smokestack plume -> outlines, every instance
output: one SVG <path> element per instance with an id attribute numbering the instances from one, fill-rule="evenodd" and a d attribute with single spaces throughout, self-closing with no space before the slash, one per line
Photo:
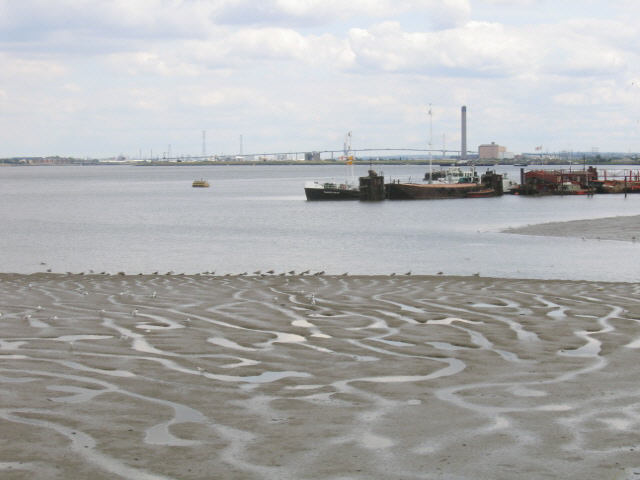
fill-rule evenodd
<path id="1" fill-rule="evenodd" d="M 461 153 L 460 157 L 462 161 L 467 159 L 467 127 L 466 110 L 466 106 L 462 106 L 461 111 Z"/>

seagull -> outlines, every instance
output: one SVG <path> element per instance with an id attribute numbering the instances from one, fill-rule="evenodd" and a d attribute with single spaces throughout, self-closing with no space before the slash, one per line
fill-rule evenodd
<path id="1" fill-rule="evenodd" d="M 311 270 L 307 270 L 302 272 L 301 271 L 300 275 L 305 275 L 309 273 L 310 271 Z"/>
<path id="2" fill-rule="evenodd" d="M 320 276 L 324 274 L 325 272 L 323 271 L 319 271 L 321 272 L 317 272 L 313 275 L 317 276 Z"/>
<path id="3" fill-rule="evenodd" d="M 480 276 L 480 273 L 474 273 L 473 276 L 478 277 Z"/>
<path id="4" fill-rule="evenodd" d="M 437 272 L 437 275 L 442 275 L 443 273 L 444 272 L 441 271 Z"/>
<path id="5" fill-rule="evenodd" d="M 258 271 L 254 271 L 253 274 L 255 275 L 259 275 L 261 274 L 261 270 L 256 270 Z"/>
<path id="6" fill-rule="evenodd" d="M 134 309 L 131 313 L 131 315 L 135 317 L 136 315 L 137 317 L 138 309 Z"/>
<path id="7" fill-rule="evenodd" d="M 274 270 L 270 270 L 265 273 L 269 274 L 273 274 L 275 273 Z"/>
<path id="8" fill-rule="evenodd" d="M 411 275 L 411 273 L 413 272 L 409 271 L 404 274 L 406 275 Z"/>
<path id="9" fill-rule="evenodd" d="M 393 272 L 389 275 L 391 276 L 395 276 L 396 274 L 397 273 Z"/>
<path id="10" fill-rule="evenodd" d="M 156 290 L 155 292 L 154 290 L 151 296 L 151 298 L 156 298 L 157 294 Z"/>
<path id="11" fill-rule="evenodd" d="M 293 275 L 295 274 L 295 270 L 292 270 L 288 272 L 288 274 Z"/>

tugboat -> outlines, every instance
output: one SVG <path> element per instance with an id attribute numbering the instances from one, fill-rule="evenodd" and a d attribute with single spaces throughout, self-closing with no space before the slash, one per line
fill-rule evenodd
<path id="1" fill-rule="evenodd" d="M 306 182 L 304 188 L 307 200 L 358 200 L 360 197 L 360 190 L 359 185 L 355 180 L 353 169 L 353 162 L 354 158 L 351 154 L 351 137 L 352 133 L 348 131 L 344 144 L 344 155 L 340 159 L 345 161 L 349 169 L 350 176 L 352 180 L 341 183 L 331 182 L 322 182 L 314 181 Z"/>
<path id="2" fill-rule="evenodd" d="M 307 200 L 358 200 L 360 196 L 359 186 L 351 183 L 338 183 L 328 182 L 322 183 L 315 181 L 310 182 L 306 182 L 304 189 Z"/>

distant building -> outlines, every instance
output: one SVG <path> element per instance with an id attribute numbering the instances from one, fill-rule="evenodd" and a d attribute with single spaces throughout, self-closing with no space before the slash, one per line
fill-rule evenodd
<path id="1" fill-rule="evenodd" d="M 305 155 L 305 161 L 320 161 L 321 157 L 320 156 L 320 152 L 315 151 L 313 152 L 306 152 Z"/>
<path id="2" fill-rule="evenodd" d="M 490 144 L 483 144 L 478 147 L 479 159 L 482 160 L 500 160 L 505 158 L 506 147 L 498 145 L 494 141 Z"/>

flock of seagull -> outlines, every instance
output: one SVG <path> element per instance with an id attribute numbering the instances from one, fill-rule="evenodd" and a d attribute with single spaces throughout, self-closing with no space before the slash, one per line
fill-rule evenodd
<path id="1" fill-rule="evenodd" d="M 276 270 L 271 269 L 266 271 L 258 270 L 251 273 L 246 271 L 244 272 L 235 274 L 231 273 L 226 273 L 218 276 L 230 277 L 233 276 L 258 276 L 262 277 L 273 276 L 284 276 L 288 275 L 293 276 L 297 275 L 302 276 L 308 275 L 311 276 L 321 276 L 326 274 L 324 270 L 311 273 L 311 269 L 299 272 L 292 270 L 286 272 L 276 273 Z M 89 270 L 86 274 L 91 275 L 111 275 L 111 273 L 106 271 L 96 272 L 93 270 Z M 217 272 L 213 271 L 203 271 L 205 272 L 193 274 L 196 276 L 202 275 L 215 276 Z M 168 271 L 163 275 L 170 276 L 174 275 L 183 276 L 188 274 L 182 273 L 177 274 L 173 271 Z M 66 275 L 85 275 L 85 271 L 76 273 L 68 271 L 67 270 Z M 407 271 L 401 275 L 409 276 L 412 275 L 412 271 Z M 122 276 L 128 275 L 123 271 L 120 271 L 116 274 Z M 160 271 L 155 271 L 150 274 L 153 275 L 161 275 Z M 350 272 L 345 272 L 338 276 L 348 276 Z M 53 273 L 50 268 L 45 271 L 48 273 Z M 397 275 L 394 271 L 390 276 L 395 276 Z M 436 275 L 441 275 L 444 273 L 440 271 Z M 136 275 L 144 275 L 143 273 L 139 273 Z M 480 274 L 474 274 L 477 276 Z"/>

